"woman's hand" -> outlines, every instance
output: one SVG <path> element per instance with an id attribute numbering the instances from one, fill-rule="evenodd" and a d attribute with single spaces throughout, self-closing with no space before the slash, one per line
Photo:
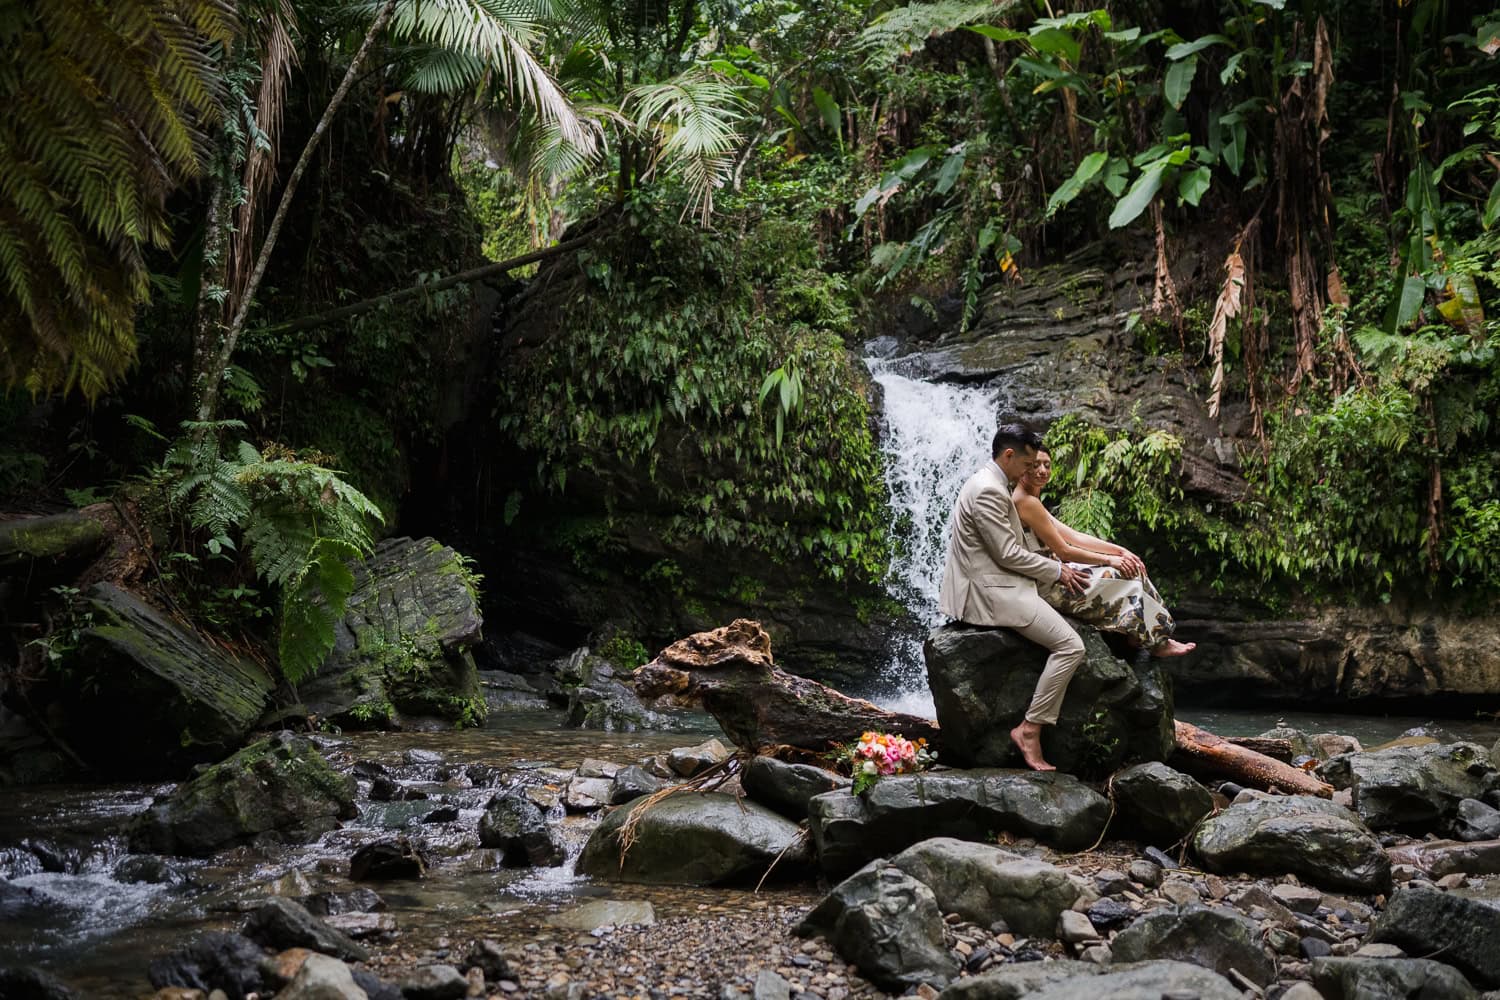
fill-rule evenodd
<path id="1" fill-rule="evenodd" d="M 1145 564 L 1138 556 L 1126 549 L 1122 549 L 1119 557 L 1123 564 L 1122 571 L 1127 578 L 1144 578 L 1147 574 Z"/>

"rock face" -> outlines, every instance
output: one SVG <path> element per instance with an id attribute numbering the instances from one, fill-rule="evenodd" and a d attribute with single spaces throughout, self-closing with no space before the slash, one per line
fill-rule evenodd
<path id="1" fill-rule="evenodd" d="M 1226 976 L 1233 968 L 1262 987 L 1272 981 L 1275 973 L 1273 964 L 1260 947 L 1258 924 L 1236 912 L 1194 904 L 1183 907 L 1159 910 L 1144 915 L 1118 934 L 1112 943 L 1113 961 L 1126 962 L 1166 959 L 1188 962 Z"/>
<path id="2" fill-rule="evenodd" d="M 578 861 L 579 873 L 619 881 L 664 884 L 707 885 L 758 879 L 776 861 L 774 876 L 790 876 L 804 871 L 809 859 L 804 849 L 799 849 L 800 830 L 794 823 L 762 806 L 726 793 L 686 793 L 670 795 L 643 810 L 641 801 L 611 813 L 592 833 Z M 633 821 L 633 838 L 622 858 L 621 838 L 627 821 Z"/>
<path id="3" fill-rule="evenodd" d="M 827 938 L 836 951 L 860 970 L 861 974 L 883 988 L 896 992 L 925 984 L 943 986 L 959 972 L 957 961 L 944 946 L 943 916 L 931 888 L 896 867 L 873 863 L 839 884 L 806 917 L 797 932 L 807 935 L 819 934 Z"/>
<path id="4" fill-rule="evenodd" d="M 209 769 L 156 802 L 130 825 L 130 839 L 134 851 L 201 856 L 272 833 L 291 841 L 309 840 L 356 814 L 353 780 L 335 773 L 308 739 L 284 732 L 255 743 Z"/>
<path id="5" fill-rule="evenodd" d="M 1132 766 L 1113 775 L 1112 789 L 1118 813 L 1124 827 L 1153 844 L 1165 846 L 1178 842 L 1189 834 L 1214 808 L 1212 794 L 1198 781 L 1159 762 L 1153 761 Z"/>
<path id="6" fill-rule="evenodd" d="M 794 820 L 807 818 L 809 801 L 816 795 L 848 788 L 853 784 L 850 779 L 821 768 L 810 765 L 787 763 L 771 757 L 761 755 L 753 757 L 742 773 L 741 782 L 747 794 L 753 799 Z"/>
<path id="7" fill-rule="evenodd" d="M 1441 955 L 1443 963 L 1456 967 L 1475 983 L 1489 990 L 1500 988 L 1500 949 L 1494 946 L 1500 938 L 1500 910 L 1483 902 L 1423 887 L 1401 889 L 1392 896 L 1386 909 L 1372 926 L 1370 941 L 1395 943 L 1411 955 Z"/>
<path id="8" fill-rule="evenodd" d="M 1193 839 L 1194 850 L 1211 871 L 1230 873 L 1239 871 L 1274 876 L 1291 873 L 1323 888 L 1373 894 L 1390 890 L 1391 863 L 1377 838 L 1348 809 L 1316 796 L 1251 797 L 1234 803 L 1204 823 Z"/>
<path id="9" fill-rule="evenodd" d="M 891 859 L 889 863 L 930 888 L 942 913 L 954 913 L 983 927 L 1002 919 L 1015 934 L 1036 937 L 1055 937 L 1060 914 L 1082 899 L 1090 902 L 1097 894 L 1083 880 L 1042 861 L 1022 857 L 992 846 L 947 838 L 936 838 L 914 845 Z"/>
<path id="10" fill-rule="evenodd" d="M 566 850 L 539 807 L 520 793 L 513 792 L 490 799 L 479 822 L 480 846 L 502 850 L 503 865 L 510 867 L 539 866 L 555 867 L 566 861 Z"/>
<path id="11" fill-rule="evenodd" d="M 1481 799 L 1500 787 L 1500 775 L 1482 747 L 1469 743 L 1391 747 L 1383 750 L 1338 755 L 1321 766 L 1321 775 L 1338 789 L 1350 789 L 1354 807 L 1366 824 L 1376 830 L 1399 829 L 1421 834 L 1437 829 L 1448 830 L 1463 799 Z"/>
<path id="12" fill-rule="evenodd" d="M 258 664 L 234 656 L 110 583 L 99 583 L 88 589 L 82 610 L 90 624 L 83 630 L 72 658 L 77 679 L 65 701 L 69 742 L 104 774 L 160 776 L 179 772 L 191 763 L 217 759 L 241 745 L 267 704 L 275 682 Z M 121 737 L 122 720 L 128 720 L 129 737 Z"/>
<path id="13" fill-rule="evenodd" d="M 468 568 L 455 551 L 431 539 L 394 538 L 381 541 L 367 561 L 353 565 L 356 581 L 344 618 L 335 629 L 336 647 L 316 675 L 297 690 L 309 712 L 351 727 L 397 726 L 404 716 L 428 716 L 462 724 L 478 724 L 488 711 L 470 649 L 480 642 L 482 622 Z"/>
<path id="14" fill-rule="evenodd" d="M 809 802 L 809 826 L 822 868 L 829 876 L 842 876 L 873 860 L 935 836 L 985 842 L 999 830 L 1034 837 L 1065 849 L 1081 849 L 1093 843 L 1102 832 L 1110 810 L 1104 797 L 1065 773 L 983 769 L 970 771 L 944 771 L 884 778 L 860 797 L 841 791 L 816 796 Z"/>
<path id="15" fill-rule="evenodd" d="M 1444 1000 L 1472 1000 L 1478 995 L 1462 974 L 1441 962 L 1421 959 L 1398 958 L 1320 957 L 1312 961 L 1313 983 L 1326 1000 L 1372 1000 L 1378 998 L 1434 997 Z"/>
<path id="16" fill-rule="evenodd" d="M 1020 758 L 1009 738 L 1009 730 L 1023 718 L 1048 655 L 1045 650 L 1010 630 L 947 625 L 932 631 L 923 649 L 941 733 L 943 763 L 959 766 L 1002 766 L 1019 764 Z M 1080 626 L 1088 656 L 1070 682 L 1057 725 L 1045 729 L 1042 736 L 1045 757 L 1062 771 L 1105 774 L 1132 760 L 1164 760 L 1174 744 L 1171 687 L 1156 660 L 1138 670 L 1115 658 L 1095 629 Z"/>

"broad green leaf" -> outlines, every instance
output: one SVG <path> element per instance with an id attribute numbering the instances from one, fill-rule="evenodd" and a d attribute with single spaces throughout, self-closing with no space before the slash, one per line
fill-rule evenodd
<path id="1" fill-rule="evenodd" d="M 1025 40 L 1029 37 L 1026 32 L 1018 31 L 1013 29 L 997 27 L 989 25 L 967 25 L 967 29 L 990 39 L 1001 42 Z"/>
<path id="2" fill-rule="evenodd" d="M 1488 197 L 1481 218 L 1482 224 L 1486 230 L 1493 226 L 1500 217 L 1500 180 L 1497 180 Z"/>
<path id="3" fill-rule="evenodd" d="M 1065 14 L 1061 17 L 1039 18 L 1036 23 L 1038 27 L 1072 29 L 1082 27 L 1096 26 L 1107 32 L 1112 29 L 1112 20 L 1107 10 L 1099 8 Z"/>
<path id="4" fill-rule="evenodd" d="M 1165 54 L 1168 59 L 1174 61 L 1181 60 L 1213 45 L 1220 44 L 1231 44 L 1231 40 L 1220 34 L 1210 34 L 1189 42 L 1178 43 L 1168 48 Z"/>
<path id="5" fill-rule="evenodd" d="M 1164 95 L 1172 108 L 1179 109 L 1190 91 L 1197 66 L 1197 56 L 1191 56 L 1173 63 L 1166 71 L 1164 83 Z"/>
<path id="6" fill-rule="evenodd" d="M 1094 152 L 1083 158 L 1072 176 L 1055 191 L 1049 200 L 1046 210 L 1046 217 L 1051 217 L 1056 211 L 1076 198 L 1086 184 L 1095 176 L 1108 160 L 1108 154 L 1104 152 Z"/>
<path id="7" fill-rule="evenodd" d="M 1078 41 L 1069 33 L 1057 28 L 1045 28 L 1041 30 L 1033 30 L 1029 38 L 1030 45 L 1038 52 L 1066 58 L 1070 65 L 1076 65 L 1080 55 L 1081 47 Z"/>
<path id="8" fill-rule="evenodd" d="M 820 87 L 814 87 L 812 91 L 813 100 L 825 124 L 833 135 L 841 137 L 842 129 L 841 110 L 837 102 L 827 91 Z"/>
<path id="9" fill-rule="evenodd" d="M 1108 220 L 1109 228 L 1116 229 L 1127 225 L 1140 216 L 1151 202 L 1161 187 L 1164 173 L 1168 165 L 1165 161 L 1158 161 L 1145 169 L 1132 185 L 1123 198 L 1118 201 Z"/>
<path id="10" fill-rule="evenodd" d="M 1221 152 L 1224 162 L 1235 176 L 1239 176 L 1244 160 L 1247 131 L 1243 122 L 1237 120 L 1229 124 L 1228 133 Z"/>
<path id="11" fill-rule="evenodd" d="M 1108 31 L 1103 33 L 1103 37 L 1110 41 L 1122 43 L 1131 42 L 1135 41 L 1140 38 L 1141 30 L 1138 26 L 1116 31 Z"/>
<path id="12" fill-rule="evenodd" d="M 945 159 L 937 174 L 934 184 L 934 192 L 940 195 L 946 195 L 953 187 L 961 174 L 966 158 L 965 148 L 961 145 Z"/>
<path id="13" fill-rule="evenodd" d="M 1500 51 L 1500 21 L 1490 21 L 1480 26 L 1476 34 L 1476 47 L 1488 55 L 1493 56 Z"/>
<path id="14" fill-rule="evenodd" d="M 1183 174 L 1179 180 L 1178 187 L 1179 196 L 1190 205 L 1197 206 L 1203 195 L 1209 189 L 1211 182 L 1211 170 L 1206 166 L 1200 166 Z"/>
<path id="15" fill-rule="evenodd" d="M 1227 61 L 1220 73 L 1220 77 L 1221 83 L 1227 85 L 1235 79 L 1239 72 L 1239 66 L 1246 53 L 1242 51 L 1233 54 Z"/>
<path id="16" fill-rule="evenodd" d="M 1409 275 L 1403 282 L 1397 306 L 1395 318 L 1395 329 L 1401 329 L 1407 327 L 1416 319 L 1425 298 L 1426 290 L 1426 281 L 1419 275 Z"/>
<path id="17" fill-rule="evenodd" d="M 1118 198 L 1125 189 L 1128 176 L 1128 162 L 1122 158 L 1115 157 L 1110 159 L 1102 174 L 1102 183 L 1112 196 Z"/>
<path id="18" fill-rule="evenodd" d="M 1013 64 L 1033 75 L 1047 79 L 1056 79 L 1065 75 L 1065 71 L 1051 63 L 1027 57 L 1018 57 Z"/>

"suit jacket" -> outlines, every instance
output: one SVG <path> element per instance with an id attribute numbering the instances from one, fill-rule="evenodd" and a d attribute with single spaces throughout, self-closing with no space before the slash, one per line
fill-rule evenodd
<path id="1" fill-rule="evenodd" d="M 1011 495 L 1011 486 L 997 463 L 989 461 L 966 482 L 954 505 L 949 525 L 950 535 L 939 598 L 940 610 L 949 617 L 974 625 L 1025 627 L 1034 620 L 1043 601 L 1037 594 L 1036 583 L 1057 581 L 1060 573 L 1060 562 L 1029 550 L 1023 543 L 1023 526 Z"/>

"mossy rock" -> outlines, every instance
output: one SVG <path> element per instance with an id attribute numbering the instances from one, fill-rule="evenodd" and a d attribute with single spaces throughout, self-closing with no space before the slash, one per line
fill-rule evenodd
<path id="1" fill-rule="evenodd" d="M 105 528 L 101 522 L 82 511 L 76 510 L 42 517 L 0 521 L 0 568 L 10 568 L 37 559 L 65 559 L 86 557 L 95 553 L 101 548 L 105 539 Z"/>

